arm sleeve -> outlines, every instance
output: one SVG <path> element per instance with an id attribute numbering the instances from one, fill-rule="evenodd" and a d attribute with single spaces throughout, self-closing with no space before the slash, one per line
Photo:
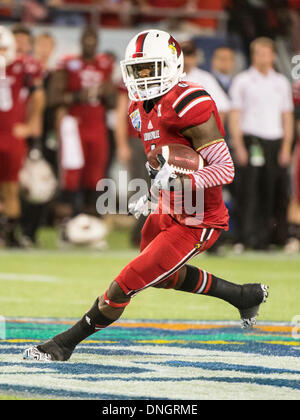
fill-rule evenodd
<path id="1" fill-rule="evenodd" d="M 188 176 L 192 179 L 193 189 L 202 188 L 207 188 L 230 184 L 234 178 L 234 165 L 226 142 L 223 140 L 214 141 L 197 150 L 208 165 Z"/>

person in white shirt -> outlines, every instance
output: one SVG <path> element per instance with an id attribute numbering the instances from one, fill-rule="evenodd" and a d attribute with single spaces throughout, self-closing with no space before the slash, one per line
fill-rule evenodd
<path id="1" fill-rule="evenodd" d="M 269 246 L 273 220 L 275 216 L 274 209 L 278 195 L 277 188 L 282 187 L 279 195 L 288 190 L 287 179 L 287 169 L 291 160 L 291 149 L 293 137 L 293 106 L 291 86 L 287 78 L 274 70 L 274 65 L 276 56 L 274 43 L 271 39 L 262 37 L 253 41 L 251 45 L 251 67 L 237 75 L 233 80 L 229 93 L 231 100 L 231 110 L 229 118 L 229 124 L 234 155 L 237 171 L 239 217 L 237 241 L 246 246 L 265 250 Z M 284 201 L 282 196 L 278 202 Z M 279 218 L 283 219 L 283 211 Z"/>
<path id="2" fill-rule="evenodd" d="M 216 80 L 210 73 L 197 67 L 197 49 L 195 43 L 191 40 L 184 40 L 180 45 L 183 52 L 184 58 L 184 70 L 186 74 L 184 79 L 191 82 L 197 83 L 203 86 L 205 89 L 211 96 L 215 102 L 222 120 L 224 122 L 226 116 L 230 109 L 230 102 L 228 97 Z"/>

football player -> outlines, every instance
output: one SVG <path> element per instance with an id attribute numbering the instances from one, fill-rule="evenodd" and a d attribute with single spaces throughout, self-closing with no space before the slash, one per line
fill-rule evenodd
<path id="1" fill-rule="evenodd" d="M 222 198 L 222 185 L 232 182 L 234 175 L 234 168 L 228 148 L 223 138 L 224 130 L 214 101 L 201 86 L 184 81 L 183 66 L 183 54 L 176 40 L 166 32 L 158 30 L 149 30 L 136 35 L 128 45 L 125 58 L 121 63 L 124 81 L 132 101 L 128 114 L 144 145 L 146 153 L 155 147 L 172 143 L 184 145 L 192 148 L 199 153 L 206 162 L 206 166 L 189 176 L 190 188 L 194 190 L 204 188 L 204 220 L 191 224 L 186 224 L 186 214 L 176 214 L 171 210 L 168 215 L 158 212 L 150 214 L 143 228 L 140 254 L 128 264 L 112 282 L 108 288 L 94 303 L 88 312 L 71 328 L 40 345 L 25 350 L 24 357 L 28 359 L 45 360 L 67 360 L 79 343 L 90 335 L 107 327 L 120 317 L 134 295 L 151 286 L 220 298 L 237 308 L 241 314 L 243 328 L 254 325 L 260 304 L 267 298 L 267 287 L 260 284 L 234 284 L 187 263 L 194 256 L 208 249 L 218 238 L 222 229 L 228 229 L 228 213 Z M 169 164 L 159 156 L 162 167 L 156 172 L 151 169 L 150 173 L 154 176 L 154 185 L 163 191 L 168 189 L 172 179 L 179 183 L 184 181 L 184 177 L 176 176 Z M 142 198 L 130 206 L 131 213 L 137 215 L 149 212 L 147 196 Z"/>
<path id="2" fill-rule="evenodd" d="M 106 121 L 106 108 L 108 100 L 114 91 L 114 86 L 111 80 L 113 69 L 112 58 L 107 54 L 98 54 L 98 30 L 87 26 L 83 31 L 81 37 L 81 54 L 64 57 L 58 65 L 58 68 L 49 84 L 49 105 L 60 107 L 58 113 L 58 122 L 61 145 L 61 180 L 63 193 L 62 198 L 61 213 L 75 214 L 74 206 L 77 192 L 82 188 L 85 193 L 85 203 L 89 208 L 88 213 L 95 213 L 96 191 L 96 183 L 106 175 L 109 153 L 109 146 Z M 72 159 L 63 159 L 67 154 Z M 75 150 L 79 151 L 75 157 Z"/>
<path id="3" fill-rule="evenodd" d="M 6 27 L 0 26 L 0 54 L 5 62 L 4 76 L 0 80 L 0 191 L 4 206 L 2 220 L 5 230 L 5 240 L 7 246 L 19 246 L 18 241 L 15 236 L 15 232 L 21 213 L 19 195 L 19 172 L 22 166 L 23 160 L 26 155 L 26 138 L 30 136 L 40 136 L 41 123 L 45 100 L 40 68 L 37 62 L 25 56 L 16 56 L 16 46 L 13 34 Z"/>

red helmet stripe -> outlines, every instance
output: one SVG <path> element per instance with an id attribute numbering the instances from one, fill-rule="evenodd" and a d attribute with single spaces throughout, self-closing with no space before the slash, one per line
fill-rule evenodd
<path id="1" fill-rule="evenodd" d="M 148 34 L 148 32 L 144 32 L 146 33 L 142 33 L 137 39 L 136 44 L 136 49 L 135 54 L 133 54 L 132 58 L 141 57 L 143 54 L 143 48 L 145 39 Z"/>

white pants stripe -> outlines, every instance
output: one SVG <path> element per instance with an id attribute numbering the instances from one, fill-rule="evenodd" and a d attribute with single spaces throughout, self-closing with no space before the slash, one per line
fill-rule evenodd
<path id="1" fill-rule="evenodd" d="M 200 252 L 195 248 L 187 254 L 183 259 L 172 268 L 159 276 L 151 282 L 142 288 L 137 291 L 132 291 L 128 293 L 128 295 L 132 293 L 131 297 L 135 296 L 136 294 L 145 289 L 161 282 L 173 274 L 177 271 L 184 265 L 194 256 Z"/>
<path id="2" fill-rule="evenodd" d="M 129 297 L 134 297 L 138 293 L 147 288 L 155 285 L 161 282 L 173 274 L 177 271 L 183 266 L 194 256 L 200 252 L 201 248 L 200 246 L 200 250 L 196 249 L 191 250 L 185 257 L 172 268 L 166 272 L 162 274 L 156 278 L 151 282 L 139 290 L 131 291 L 126 294 L 131 296 Z M 213 228 L 210 229 L 204 228 L 200 239 L 200 243 L 207 242 L 210 238 L 214 230 Z M 200 288 L 196 293 L 201 293 L 204 289 L 206 285 L 207 281 L 207 273 L 203 269 L 204 278 Z M 207 237 L 205 238 L 206 233 Z"/>

